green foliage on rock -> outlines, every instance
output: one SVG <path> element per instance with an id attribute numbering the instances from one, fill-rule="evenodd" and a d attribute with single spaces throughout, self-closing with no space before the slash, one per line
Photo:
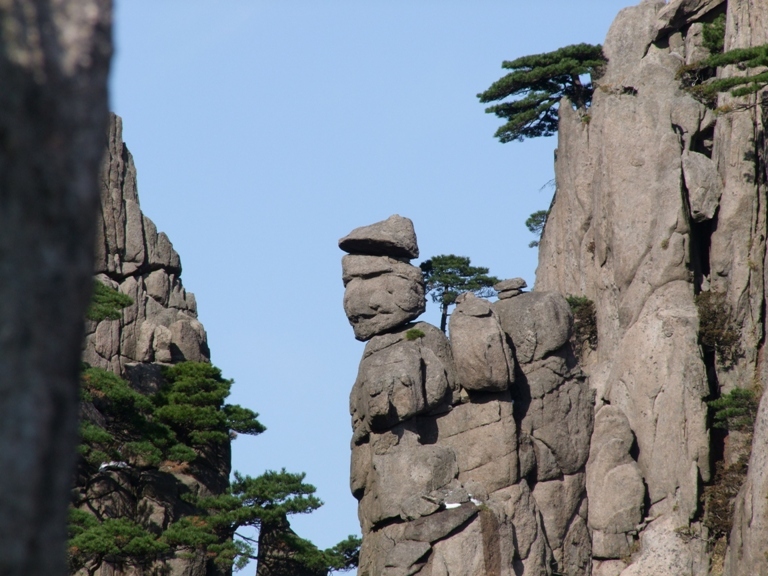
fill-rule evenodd
<path id="1" fill-rule="evenodd" d="M 699 318 L 699 342 L 706 349 L 715 351 L 720 365 L 726 369 L 733 367 L 742 353 L 739 343 L 739 334 L 732 321 L 730 311 L 725 300 L 725 294 L 709 291 L 697 294 L 694 300 L 698 310 Z"/>
<path id="2" fill-rule="evenodd" d="M 133 300 L 128 296 L 112 288 L 107 286 L 98 280 L 94 280 L 94 287 L 91 302 L 89 308 L 86 313 L 86 317 L 90 320 L 97 321 L 101 321 L 106 319 L 115 320 L 120 318 L 122 309 L 133 304 Z"/>
<path id="3" fill-rule="evenodd" d="M 425 337 L 425 333 L 419 329 L 413 328 L 406 331 L 406 339 L 409 341 L 414 341 L 421 338 Z"/>
<path id="4" fill-rule="evenodd" d="M 748 96 L 762 90 L 768 83 L 768 73 L 765 69 L 768 65 L 768 44 L 747 48 L 739 48 L 724 52 L 724 44 L 726 25 L 726 15 L 722 14 L 709 23 L 705 23 L 703 29 L 703 44 L 710 52 L 710 56 L 700 61 L 682 67 L 678 73 L 682 86 L 696 98 L 712 108 L 716 106 L 718 94 L 728 92 L 734 97 Z M 716 75 L 717 69 L 728 65 L 735 66 L 739 71 L 747 73 L 718 78 Z M 717 109 L 721 113 L 726 113 L 743 107 L 737 104 L 730 104 Z"/>
<path id="5" fill-rule="evenodd" d="M 530 215 L 525 222 L 525 224 L 529 231 L 537 236 L 537 240 L 529 242 L 529 247 L 539 247 L 539 240 L 543 232 L 546 221 L 549 214 L 549 210 L 539 210 Z"/>
<path id="6" fill-rule="evenodd" d="M 496 131 L 495 135 L 502 143 L 542 136 L 550 136 L 556 133 L 558 120 L 557 107 L 563 97 L 568 98 L 575 109 L 585 112 L 590 105 L 594 89 L 592 79 L 598 75 L 606 62 L 601 46 L 581 43 L 564 47 L 552 52 L 526 56 L 510 61 L 504 61 L 501 66 L 511 72 L 495 82 L 485 91 L 477 95 L 481 103 L 502 101 L 485 109 L 486 113 L 493 113 L 507 121 Z M 584 84 L 581 78 L 589 74 L 590 80 Z"/>
<path id="7" fill-rule="evenodd" d="M 104 516 L 81 509 L 72 509 L 69 528 L 69 558 L 72 571 L 97 569 L 103 562 L 141 568 L 191 552 L 201 552 L 224 570 L 241 567 L 257 557 L 249 539 L 236 533 L 241 527 L 283 526 L 292 568 L 308 566 L 324 575 L 331 570 L 346 569 L 355 565 L 360 542 L 353 536 L 329 550 L 322 550 L 291 532 L 287 522 L 288 515 L 309 513 L 323 505 L 314 494 L 315 487 L 304 483 L 304 475 L 283 471 L 269 471 L 256 478 L 235 473 L 233 482 L 223 494 L 207 498 L 187 495 L 186 500 L 198 513 L 178 518 L 164 529 L 142 517 Z M 164 382 L 155 393 L 143 394 L 133 389 L 130 383 L 105 370 L 84 366 L 81 381 L 81 398 L 86 416 L 82 421 L 80 452 L 91 471 L 106 463 L 105 473 L 150 472 L 164 462 L 196 466 L 210 447 L 227 443 L 234 433 L 259 434 L 265 430 L 255 412 L 238 405 L 225 404 L 233 381 L 223 378 L 219 369 L 207 363 L 184 362 L 163 369 Z M 297 572 L 274 572 L 274 576 L 288 576 Z"/>
<path id="8" fill-rule="evenodd" d="M 104 417 L 103 423 L 83 419 L 80 426 L 81 440 L 79 451 L 88 463 L 96 467 L 105 462 L 122 461 L 137 466 L 156 466 L 163 458 L 173 454 L 176 460 L 193 461 L 197 454 L 189 447 L 182 445 L 172 428 L 156 420 L 154 416 L 155 407 L 151 398 L 134 390 L 129 383 L 112 373 L 102 369 L 89 367 L 81 374 L 81 398 L 83 402 L 92 404 Z"/>
<path id="9" fill-rule="evenodd" d="M 707 403 L 712 413 L 713 421 L 713 428 L 724 429 L 736 434 L 735 438 L 741 438 L 741 446 L 737 439 L 733 439 L 731 450 L 738 455 L 733 462 L 727 465 L 722 461 L 716 462 L 716 471 L 712 483 L 704 488 L 704 500 L 705 506 L 704 523 L 709 530 L 711 539 L 719 541 L 718 548 L 724 548 L 733 526 L 734 503 L 747 477 L 749 455 L 752 442 L 752 437 L 760 399 L 754 390 L 737 388 Z"/>
<path id="10" fill-rule="evenodd" d="M 432 301 L 441 305 L 441 330 L 445 333 L 449 306 L 455 304 L 457 296 L 465 292 L 471 292 L 480 297 L 486 297 L 496 295 L 492 286 L 499 282 L 498 278 L 488 275 L 489 268 L 471 266 L 471 258 L 450 254 L 435 256 L 425 261 L 420 264 L 424 279 L 427 292 L 431 294 Z"/>
<path id="11" fill-rule="evenodd" d="M 729 393 L 707 403 L 713 413 L 713 427 L 731 431 L 752 432 L 758 409 L 759 399 L 753 390 L 736 388 Z"/>
<path id="12" fill-rule="evenodd" d="M 185 443 L 191 446 L 202 446 L 212 443 L 220 444 L 228 441 L 231 431 L 249 434 L 258 434 L 266 430 L 256 419 L 258 414 L 239 406 L 224 405 L 224 400 L 229 395 L 232 381 L 222 378 L 220 370 L 208 363 L 185 362 L 163 369 L 163 375 L 167 383 L 153 398 L 157 420 L 171 427 Z"/>
<path id="13" fill-rule="evenodd" d="M 106 518 L 100 521 L 92 514 L 83 510 L 71 509 L 68 529 L 69 533 L 68 547 L 69 569 L 73 573 L 91 566 L 100 566 L 104 561 L 135 567 L 145 567 L 167 554 L 170 548 L 161 536 L 154 534 L 141 525 L 126 518 Z"/>
<path id="14" fill-rule="evenodd" d="M 289 473 L 284 469 L 278 472 L 268 471 L 256 478 L 235 473 L 235 480 L 224 494 L 207 498 L 196 498 L 192 500 L 196 507 L 207 512 L 203 515 L 184 518 L 170 526 L 165 535 L 166 540 L 173 546 L 196 549 L 216 558 L 217 562 L 225 568 L 244 566 L 250 559 L 258 559 L 260 564 L 271 561 L 264 556 L 267 550 L 259 550 L 258 556 L 253 541 L 236 532 L 241 528 L 250 526 L 260 530 L 259 548 L 273 549 L 277 537 L 279 541 L 281 571 L 273 569 L 269 573 L 278 576 L 308 571 L 326 574 L 331 570 L 343 570 L 356 566 L 360 543 L 359 538 L 352 536 L 328 550 L 321 550 L 309 541 L 301 538 L 290 529 L 287 519 L 289 515 L 310 513 L 322 506 L 322 501 L 314 495 L 315 487 L 304 482 L 305 473 Z"/>
<path id="15" fill-rule="evenodd" d="M 572 340 L 577 356 L 581 356 L 586 346 L 593 350 L 597 349 L 598 343 L 598 336 L 595 303 L 587 297 L 570 295 L 566 299 L 571 309 L 574 319 Z"/>

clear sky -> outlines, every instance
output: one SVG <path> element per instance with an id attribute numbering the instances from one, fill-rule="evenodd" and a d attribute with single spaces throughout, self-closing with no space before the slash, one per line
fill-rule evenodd
<path id="1" fill-rule="evenodd" d="M 348 490 L 350 428 L 347 401 L 364 345 L 355 341 L 343 311 L 339 239 L 353 229 L 398 213 L 414 220 L 423 259 L 440 254 L 465 255 L 500 278 L 524 277 L 532 287 L 537 256 L 524 222 L 531 212 L 549 207 L 556 137 L 502 145 L 491 136 L 501 121 L 485 112 L 475 96 L 502 75 L 501 61 L 581 42 L 601 43 L 614 16 L 629 0 L 462 0 L 116 0 L 116 56 L 111 81 L 111 107 L 124 119 L 124 137 L 135 158 L 142 209 L 170 238 L 182 258 L 184 286 L 197 296 L 200 318 L 207 330 L 214 364 L 236 382 L 231 400 L 256 410 L 269 430 L 258 437 L 239 437 L 233 445 L 233 469 L 255 476 L 267 469 L 304 470 L 326 505 L 315 513 L 291 521 L 298 533 L 325 548 L 359 530 L 355 502 Z M 424 320 L 440 324 L 437 309 L 430 301 Z"/>

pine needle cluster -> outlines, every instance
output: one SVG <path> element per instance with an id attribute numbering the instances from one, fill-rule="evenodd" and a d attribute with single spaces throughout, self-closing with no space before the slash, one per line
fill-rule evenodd
<path id="1" fill-rule="evenodd" d="M 558 120 L 557 107 L 562 98 L 568 98 L 575 109 L 585 111 L 590 106 L 594 88 L 592 80 L 600 74 L 606 62 L 601 46 L 582 43 L 561 48 L 552 52 L 526 56 L 510 61 L 503 61 L 502 68 L 512 71 L 495 82 L 485 91 L 477 95 L 481 103 L 500 102 L 485 109 L 486 113 L 493 113 L 507 121 L 496 131 L 495 136 L 503 143 L 542 136 L 550 136 L 556 134 Z M 589 76 L 589 80 L 583 81 L 584 76 Z"/>

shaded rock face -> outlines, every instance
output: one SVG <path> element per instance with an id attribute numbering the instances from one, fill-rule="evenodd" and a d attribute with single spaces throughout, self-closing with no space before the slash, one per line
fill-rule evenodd
<path id="1" fill-rule="evenodd" d="M 97 280 L 129 296 L 134 303 L 123 309 L 118 320 L 86 321 L 87 334 L 83 349 L 83 361 L 126 378 L 139 392 L 154 393 L 163 382 L 161 366 L 184 361 L 208 361 L 209 353 L 205 331 L 198 319 L 194 295 L 185 291 L 180 278 L 181 266 L 180 260 L 169 239 L 140 211 L 133 158 L 122 140 L 122 119 L 112 114 L 107 142 L 107 151 L 102 168 L 101 211 L 98 230 L 95 276 Z M 211 448 L 190 467 L 183 464 L 166 462 L 159 469 L 107 468 L 94 473 L 84 465 L 79 468 L 72 494 L 73 504 L 108 517 L 140 518 L 152 529 L 161 531 L 180 518 L 197 512 L 182 496 L 190 493 L 204 497 L 221 493 L 228 484 L 230 468 L 229 443 Z M 203 555 L 192 553 L 151 567 L 171 576 L 213 576 L 220 573 Z M 129 566 L 119 567 L 107 562 L 93 569 L 116 575 L 138 573 Z M 82 404 L 81 417 L 97 423 L 105 418 L 90 404 Z"/>
<path id="2" fill-rule="evenodd" d="M 384 221 L 355 229 L 350 234 L 339 240 L 339 247 L 343 250 L 352 254 L 383 255 L 410 259 L 419 257 L 419 253 L 415 231 L 411 220 L 394 214 Z"/>
<path id="3" fill-rule="evenodd" d="M 344 257 L 345 307 L 357 338 L 368 340 L 350 398 L 353 434 L 350 490 L 358 500 L 363 539 L 359 575 L 485 576 L 551 575 L 555 571 L 572 576 L 589 573 L 591 561 L 584 468 L 589 454 L 589 439 L 592 432 L 593 396 L 570 350 L 571 312 L 564 298 L 557 294 L 518 294 L 526 283 L 518 278 L 499 287 L 511 295 L 493 304 L 468 293 L 460 296 L 450 320 L 450 339 L 429 323 L 408 323 L 416 316 L 372 315 L 359 322 L 350 315 L 349 299 L 366 300 L 382 288 L 368 279 L 396 276 L 409 279 L 390 289 L 391 302 L 406 298 L 418 282 L 406 262 L 385 251 L 381 254 L 351 254 Z M 387 228 L 386 222 L 353 231 L 361 248 L 371 251 L 369 240 L 361 241 L 372 229 Z M 345 238 L 339 245 L 352 251 Z"/>
<path id="4" fill-rule="evenodd" d="M 599 345 L 582 366 L 597 394 L 595 427 L 585 471 L 594 572 L 598 576 L 677 574 L 686 576 L 768 574 L 765 544 L 768 540 L 767 465 L 764 450 L 752 450 L 747 479 L 734 503 L 734 522 L 726 558 L 702 544 L 708 538 L 701 501 L 703 486 L 715 481 L 711 463 L 723 454 L 722 437 L 711 433 L 705 401 L 737 388 L 765 387 L 768 376 L 764 360 L 766 243 L 768 215 L 765 200 L 765 90 L 744 99 L 722 94 L 716 105 L 735 109 L 719 116 L 679 87 L 678 69 L 710 55 L 702 42 L 704 26 L 720 14 L 726 14 L 725 50 L 768 43 L 768 4 L 736 0 L 648 0 L 619 13 L 603 45 L 608 64 L 597 82 L 588 124 L 583 123 L 567 101 L 560 108 L 556 172 L 557 190 L 541 242 L 535 290 L 587 297 L 595 302 Z M 730 363 L 699 343 L 700 319 L 694 297 L 703 290 L 723 294 L 728 325 L 738 337 L 736 360 Z M 768 431 L 763 425 L 768 403 L 762 398 L 752 446 L 766 446 Z M 719 77 L 746 74 L 732 66 L 716 70 Z"/>

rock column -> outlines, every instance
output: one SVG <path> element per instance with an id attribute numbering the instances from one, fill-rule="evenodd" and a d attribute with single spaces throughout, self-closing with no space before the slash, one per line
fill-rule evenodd
<path id="1" fill-rule="evenodd" d="M 339 242 L 349 254 L 343 258 L 344 306 L 356 337 L 367 342 L 350 401 L 353 428 L 351 489 L 358 501 L 363 538 L 359 572 L 360 576 L 482 576 L 545 576 L 555 571 L 574 576 L 589 573 L 591 552 L 586 524 L 585 466 L 592 427 L 592 397 L 567 345 L 572 321 L 568 305 L 559 294 L 521 294 L 526 283 L 519 278 L 501 284 L 504 299 L 492 304 L 469 293 L 460 296 L 450 322 L 450 341 L 436 326 L 415 321 L 425 308 L 424 287 L 420 270 L 408 262 L 419 255 L 413 225 L 408 219 L 393 215 L 388 220 L 357 229 Z"/>

